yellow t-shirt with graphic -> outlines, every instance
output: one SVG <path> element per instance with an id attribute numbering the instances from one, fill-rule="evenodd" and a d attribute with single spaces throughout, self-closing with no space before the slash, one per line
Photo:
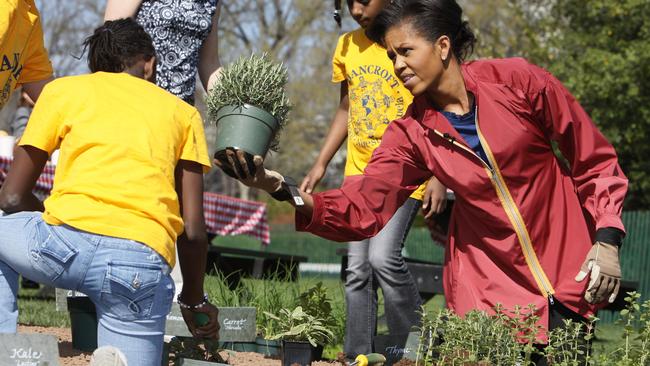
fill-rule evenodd
<path id="1" fill-rule="evenodd" d="M 50 153 L 60 147 L 60 152 L 51 195 L 45 202 L 44 220 L 51 225 L 65 224 L 87 232 L 132 240 L 146 244 L 163 256 L 172 267 L 175 262 L 175 241 L 184 228 L 175 187 L 174 171 L 179 160 L 193 161 L 203 165 L 206 172 L 210 165 L 201 116 L 195 108 L 152 83 L 125 73 L 99 73 L 61 78 L 49 83 L 44 89 L 31 115 L 20 145 L 29 145 Z"/>
<path id="2" fill-rule="evenodd" d="M 4 106 L 17 85 L 46 79 L 52 76 L 53 72 L 43 41 L 43 34 L 38 11 L 33 0 L 0 0 L 0 109 Z"/>
<path id="3" fill-rule="evenodd" d="M 384 48 L 367 38 L 363 29 L 361 28 L 345 34 L 339 38 L 333 59 L 333 68 L 332 81 L 336 83 L 346 81 L 348 86 L 349 106 L 347 149 L 347 157 L 345 169 L 345 176 L 362 174 L 372 155 L 374 149 L 378 147 L 384 132 L 390 122 L 403 116 L 414 98 L 394 73 L 393 65 Z M 425 185 L 421 185 L 410 197 L 422 200 Z"/>

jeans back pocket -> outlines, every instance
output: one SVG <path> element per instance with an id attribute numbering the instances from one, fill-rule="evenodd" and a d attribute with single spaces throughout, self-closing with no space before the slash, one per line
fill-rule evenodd
<path id="1" fill-rule="evenodd" d="M 42 275 L 54 282 L 61 275 L 72 259 L 79 251 L 74 245 L 55 233 L 45 222 L 37 224 L 37 234 L 30 249 L 30 254 L 33 265 L 40 270 Z"/>
<path id="2" fill-rule="evenodd" d="M 116 261 L 112 261 L 107 264 L 106 273 L 102 287 L 100 298 L 101 302 L 109 313 L 123 320 L 131 320 L 147 318 L 150 316 L 156 291 L 163 277 L 162 265 L 140 262 Z"/>

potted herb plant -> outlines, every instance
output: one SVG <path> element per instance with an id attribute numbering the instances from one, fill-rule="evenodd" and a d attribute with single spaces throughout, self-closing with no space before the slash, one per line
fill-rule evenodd
<path id="1" fill-rule="evenodd" d="M 253 54 L 249 57 L 242 58 L 222 69 L 217 82 L 208 95 L 206 102 L 210 120 L 217 124 L 216 150 L 215 157 L 223 162 L 228 161 L 225 152 L 227 148 L 235 148 L 245 151 L 249 159 L 256 155 L 265 156 L 268 150 L 278 150 L 278 132 L 287 124 L 287 117 L 291 107 L 285 91 L 285 87 L 288 80 L 287 70 L 282 64 L 273 62 L 267 54 L 259 56 Z"/>
<path id="2" fill-rule="evenodd" d="M 305 312 L 301 306 L 299 306 L 292 310 L 286 309 L 282 309 L 278 315 L 266 313 L 267 316 L 277 321 L 278 325 L 278 332 L 270 337 L 271 340 L 278 339 L 282 339 L 282 344 L 281 357 L 283 366 L 302 365 L 309 365 L 314 361 L 318 359 L 319 347 L 321 355 L 323 346 L 333 339 L 333 333 L 328 327 L 324 325 L 324 319 Z"/>
<path id="3" fill-rule="evenodd" d="M 331 300 L 327 295 L 327 289 L 321 282 L 319 282 L 299 295 L 298 300 L 298 305 L 303 308 L 304 312 L 316 318 L 321 319 L 322 325 L 328 329 L 333 330 L 336 326 L 336 320 L 332 313 L 332 304 Z M 316 358 L 320 359 L 324 348 L 320 346 L 315 350 L 317 351 Z M 331 338 L 335 338 L 333 335 Z"/>

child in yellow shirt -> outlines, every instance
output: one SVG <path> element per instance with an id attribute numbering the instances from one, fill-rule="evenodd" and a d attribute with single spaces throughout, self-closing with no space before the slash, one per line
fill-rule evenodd
<path id="1" fill-rule="evenodd" d="M 23 89 L 33 101 L 36 101 L 44 85 L 52 80 L 53 72 L 44 43 L 39 13 L 33 0 L 5 0 L 0 3 L 0 109 L 2 109 L 16 87 L 22 85 Z"/>
<path id="2" fill-rule="evenodd" d="M 202 205 L 203 187 L 202 175 L 210 166 L 201 117 L 196 109 L 152 83 L 156 60 L 152 39 L 133 19 L 108 21 L 84 42 L 89 49 L 88 62 L 92 74 L 62 78 L 47 84 L 33 111 L 5 183 L 0 190 L 0 209 L 9 215 L 0 218 L 0 319 L 0 332 L 15 333 L 18 314 L 16 303 L 18 273 L 47 285 L 84 292 L 94 302 L 98 315 L 98 346 L 111 345 L 123 352 L 129 365 L 160 365 L 166 316 L 170 309 L 175 288 L 169 271 L 175 262 L 175 245 L 177 241 L 184 286 L 178 300 L 185 321 L 194 336 L 217 337 L 217 309 L 204 298 L 203 285 L 207 248 Z M 49 156 L 58 147 L 60 154 L 51 195 L 42 203 L 30 192 Z M 201 327 L 194 320 L 196 312 L 207 315 L 209 322 Z"/>

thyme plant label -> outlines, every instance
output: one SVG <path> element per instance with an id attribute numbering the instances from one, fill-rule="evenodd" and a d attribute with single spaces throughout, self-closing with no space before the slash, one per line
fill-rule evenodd
<path id="1" fill-rule="evenodd" d="M 58 346 L 56 337 L 52 335 L 36 334 L 0 334 L 0 365 L 5 366 L 59 366 L 59 361 Z"/>
<path id="2" fill-rule="evenodd" d="M 219 340 L 223 342 L 251 342 L 255 340 L 256 336 L 256 307 L 219 307 L 219 313 L 218 320 L 220 325 Z M 174 336 L 192 337 L 184 321 L 179 308 L 174 305 L 171 312 L 167 317 L 166 328 L 166 334 Z"/>
<path id="3" fill-rule="evenodd" d="M 419 333 L 415 332 L 408 333 L 410 334 L 379 335 L 373 338 L 373 344 L 374 352 L 384 355 L 386 358 L 385 366 L 390 366 L 402 359 L 415 360 L 419 339 Z"/>

